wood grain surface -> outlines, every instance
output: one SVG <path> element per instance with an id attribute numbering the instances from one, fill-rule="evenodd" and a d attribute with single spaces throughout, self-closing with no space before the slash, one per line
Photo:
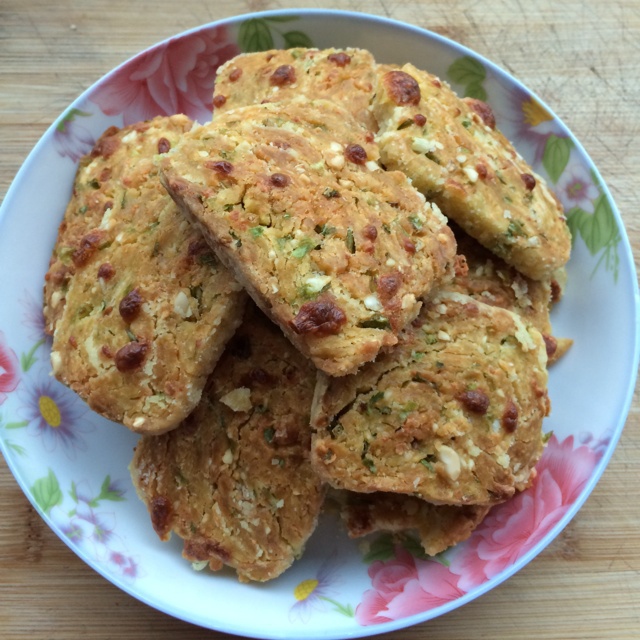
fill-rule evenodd
<path id="1" fill-rule="evenodd" d="M 83 1 L 0 0 L 0 197 L 4 196 L 19 167 L 45 130 L 83 90 L 116 65 L 155 42 L 202 23 L 250 11 L 292 7 L 349 9 L 391 17 L 436 31 L 478 51 L 514 75 L 544 99 L 576 134 L 599 168 L 620 209 L 638 261 L 640 249 L 640 1 L 567 0 L 488 0 L 484 2 L 447 0 L 343 0 L 320 3 L 256 0 L 233 2 L 226 0 Z M 380 637 L 390 640 L 547 638 L 556 639 L 640 639 L 640 501 L 637 496 L 640 479 L 640 401 L 637 392 L 626 427 L 607 471 L 578 515 L 560 536 L 541 555 L 506 583 L 458 610 L 427 623 Z M 197 628 L 151 609 L 110 584 L 81 561 L 43 524 L 1 459 L 0 468 L 0 638 L 8 640 L 88 640 L 113 638 L 211 640 L 231 637 Z"/>

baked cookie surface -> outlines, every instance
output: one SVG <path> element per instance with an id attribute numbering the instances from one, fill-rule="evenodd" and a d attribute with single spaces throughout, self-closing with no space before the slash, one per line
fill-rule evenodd
<path id="1" fill-rule="evenodd" d="M 220 264 L 199 231 L 184 218 L 160 182 L 153 157 L 168 150 L 193 125 L 185 116 L 172 116 L 105 132 L 89 155 L 82 159 L 75 180 L 73 194 L 63 219 L 45 282 L 44 313 L 48 331 L 53 335 L 51 361 L 55 376 L 85 399 L 93 410 L 138 432 L 159 433 L 176 426 L 196 406 L 206 379 L 241 318 L 245 295 L 228 271 Z"/>
<path id="2" fill-rule="evenodd" d="M 377 125 L 370 108 L 376 81 L 376 64 L 370 51 L 355 48 L 339 49 L 321 49 L 295 48 L 291 49 L 241 54 L 222 65 L 216 72 L 214 103 L 214 119 L 219 114 L 234 108 L 267 102 L 287 101 L 302 96 L 309 100 L 324 99 L 334 101 L 350 112 L 352 116 L 370 130 L 375 130 Z"/>
<path id="3" fill-rule="evenodd" d="M 370 135 L 337 105 L 326 101 L 293 101 L 244 107 L 221 114 L 210 123 L 184 136 L 180 144 L 160 161 L 164 183 L 180 207 L 199 224 L 214 250 L 256 301 L 304 354 L 329 375 L 344 375 L 373 359 L 381 349 L 396 344 L 398 332 L 417 315 L 424 295 L 452 276 L 456 243 L 443 215 L 412 187 L 403 173 L 381 170 L 377 163 L 378 150 Z"/>
<path id="4" fill-rule="evenodd" d="M 542 419 L 548 414 L 546 352 L 543 338 L 536 329 L 526 326 L 519 316 L 507 310 L 483 304 L 459 293 L 440 291 L 425 307 L 416 321 L 401 336 L 400 344 L 354 375 L 343 379 L 319 378 L 312 411 L 312 426 L 315 430 L 312 446 L 312 462 L 319 475 L 334 488 L 366 493 L 380 491 L 413 495 L 436 504 L 466 505 L 487 505 L 501 502 L 528 485 L 531 472 L 543 449 Z"/>
<path id="5" fill-rule="evenodd" d="M 456 274 L 448 289 L 471 296 L 475 299 L 490 305 L 508 309 L 521 316 L 525 323 L 532 325 L 542 334 L 546 347 L 549 365 L 558 360 L 572 346 L 572 339 L 554 337 L 551 321 L 550 311 L 561 285 L 554 279 L 534 280 L 523 275 L 519 271 L 490 252 L 472 238 L 454 226 L 454 233 L 456 237 L 458 254 L 464 257 L 463 269 L 456 269 Z"/>
<path id="6" fill-rule="evenodd" d="M 382 161 L 388 168 L 404 171 L 420 191 L 439 205 L 445 214 L 456 222 L 470 235 L 524 274 L 534 279 L 548 278 L 568 261 L 571 245 L 570 232 L 560 204 L 541 177 L 534 172 L 497 128 L 490 106 L 477 100 L 458 98 L 448 85 L 429 73 L 408 64 L 399 69 L 384 69 L 380 73 L 372 108 L 379 125 L 378 139 Z"/>
<path id="7" fill-rule="evenodd" d="M 161 539 L 167 540 L 173 532 L 184 540 L 183 557 L 193 562 L 208 562 L 212 570 L 219 570 L 225 564 L 235 568 L 241 581 L 266 581 L 282 573 L 302 552 L 305 543 L 315 527 L 325 493 L 309 462 L 310 437 L 309 415 L 315 381 L 315 368 L 293 348 L 278 329 L 250 304 L 245 320 L 229 344 L 210 379 L 200 405 L 179 428 L 160 436 L 145 436 L 139 441 L 130 468 L 135 486 L 149 510 L 154 529 Z"/>

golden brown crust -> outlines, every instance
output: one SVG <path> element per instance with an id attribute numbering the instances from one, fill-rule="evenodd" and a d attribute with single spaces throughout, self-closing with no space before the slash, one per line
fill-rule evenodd
<path id="1" fill-rule="evenodd" d="M 458 293 L 441 291 L 427 304 L 416 322 L 402 334 L 398 346 L 361 370 L 358 374 L 339 380 L 320 377 L 312 411 L 312 425 L 316 431 L 312 444 L 312 462 L 319 475 L 334 487 L 360 492 L 385 491 L 413 495 L 437 504 L 498 504 L 528 485 L 532 468 L 542 452 L 542 420 L 548 413 L 546 353 L 542 336 L 510 311 L 486 305 Z"/>
<path id="2" fill-rule="evenodd" d="M 375 130 L 377 125 L 369 107 L 376 81 L 376 66 L 373 57 L 369 51 L 354 48 L 338 49 L 317 49 L 296 48 L 284 50 L 273 50 L 262 52 L 242 54 L 229 61 L 217 70 L 214 101 L 214 118 L 228 110 L 259 103 L 285 101 L 300 97 L 310 100 L 325 99 L 335 102 L 350 112 L 355 119 L 370 130 Z"/>
<path id="3" fill-rule="evenodd" d="M 398 332 L 416 316 L 421 305 L 420 298 L 451 276 L 456 243 L 443 215 L 417 192 L 402 173 L 382 171 L 377 164 L 378 151 L 369 134 L 340 107 L 326 101 L 296 101 L 249 106 L 223 113 L 211 123 L 184 136 L 180 144 L 161 161 L 163 180 L 176 202 L 199 223 L 212 247 L 264 311 L 277 323 L 294 344 L 320 368 L 331 375 L 344 375 L 373 359 L 380 350 L 396 343 Z"/>
<path id="4" fill-rule="evenodd" d="M 121 130 L 109 129 L 99 140 L 91 154 L 81 160 L 74 184 L 74 191 L 59 232 L 45 284 L 44 312 L 48 331 L 53 334 L 52 361 L 54 376 L 77 392 L 93 410 L 138 432 L 160 433 L 176 426 L 197 404 L 205 382 L 229 337 L 240 322 L 245 295 L 228 271 L 218 262 L 199 231 L 187 222 L 160 183 L 153 161 L 158 152 L 176 144 L 179 138 L 192 127 L 192 122 L 182 115 L 132 125 Z"/>
<path id="5" fill-rule="evenodd" d="M 143 437 L 138 444 L 130 467 L 134 483 L 142 500 L 147 504 L 154 528 L 161 539 L 167 540 L 173 531 L 184 540 L 183 556 L 193 562 L 207 562 L 214 571 L 226 565 L 236 568 L 240 581 L 266 581 L 282 573 L 302 552 L 305 543 L 315 527 L 324 495 L 320 481 L 312 471 L 309 460 L 310 435 L 309 414 L 315 380 L 315 370 L 286 340 L 278 330 L 251 305 L 243 323 L 230 343 L 210 379 L 200 404 L 191 416 L 177 429 L 161 436 Z"/>
<path id="6" fill-rule="evenodd" d="M 372 107 L 380 128 L 378 136 L 383 164 L 389 168 L 403 170 L 427 197 L 436 201 L 446 215 L 457 222 L 466 232 L 530 278 L 545 279 L 568 261 L 571 242 L 570 233 L 560 204 L 540 176 L 536 175 L 511 144 L 495 127 L 495 119 L 489 106 L 477 100 L 459 99 L 447 84 L 430 74 L 408 64 L 396 70 L 381 69 Z"/>

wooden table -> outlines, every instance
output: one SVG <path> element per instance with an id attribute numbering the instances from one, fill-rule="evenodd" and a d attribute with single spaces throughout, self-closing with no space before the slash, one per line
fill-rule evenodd
<path id="1" fill-rule="evenodd" d="M 26 156 L 45 130 L 77 95 L 111 68 L 147 46 L 190 27 L 248 11 L 290 7 L 350 9 L 388 16 L 424 27 L 453 38 L 495 61 L 545 99 L 580 139 L 604 176 L 622 213 L 636 256 L 640 256 L 640 5 L 637 0 L 528 0 L 489 0 L 485 2 L 442 0 L 385 1 L 331 0 L 325 2 L 194 0 L 141 2 L 81 0 L 1 0 L 0 11 L 0 198 L 4 194 Z M 607 471 L 582 510 L 558 539 L 532 563 L 500 587 L 459 610 L 428 623 L 384 636 L 390 639 L 491 638 L 640 638 L 640 501 L 637 496 L 640 473 L 640 405 L 637 394 L 626 427 Z M 196 628 L 149 608 L 114 587 L 77 558 L 41 521 L 1 460 L 0 477 L 0 637 L 8 640 L 133 638 L 164 639 L 225 638 L 229 636 Z"/>

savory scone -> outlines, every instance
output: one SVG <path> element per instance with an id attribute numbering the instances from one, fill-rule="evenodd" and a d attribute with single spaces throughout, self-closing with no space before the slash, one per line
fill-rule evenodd
<path id="1" fill-rule="evenodd" d="M 312 462 L 319 475 L 335 488 L 363 492 L 383 491 L 413 495 L 436 504 L 487 505 L 501 502 L 528 485 L 532 469 L 543 450 L 542 421 L 549 411 L 545 346 L 541 334 L 510 311 L 482 303 L 456 292 L 441 291 L 429 301 L 395 348 L 350 377 L 336 380 L 320 375 L 312 409 Z"/>
<path id="2" fill-rule="evenodd" d="M 459 224 L 466 232 L 528 277 L 538 280 L 548 278 L 568 261 L 571 245 L 570 233 L 561 205 L 542 178 L 538 176 L 497 129 L 493 113 L 487 104 L 478 100 L 458 98 L 446 83 L 407 63 L 402 69 L 381 70 L 372 107 L 379 125 L 378 139 L 382 161 L 387 168 L 404 171 L 420 191 L 439 205 L 445 215 Z"/>
<path id="3" fill-rule="evenodd" d="M 173 531 L 184 540 L 183 556 L 192 562 L 207 563 L 215 571 L 227 565 L 235 568 L 241 581 L 265 581 L 276 577 L 291 565 L 301 554 L 306 541 L 315 528 L 325 492 L 309 461 L 310 436 L 309 415 L 315 381 L 315 369 L 254 306 L 249 305 L 245 320 L 229 344 L 210 379 L 200 404 L 179 428 L 160 436 L 144 436 L 137 445 L 130 468 L 137 491 L 148 508 L 155 531 L 162 540 L 168 540 Z"/>
<path id="4" fill-rule="evenodd" d="M 185 219 L 159 180 L 153 157 L 166 152 L 193 126 L 186 116 L 171 116 L 105 132 L 89 155 L 81 160 L 70 201 L 61 224 L 45 283 L 44 313 L 48 332 L 53 335 L 51 359 L 54 375 L 81 396 L 93 410 L 140 433 L 160 433 L 176 426 L 197 406 L 204 385 L 226 343 L 241 320 L 246 295 L 228 271 L 218 261 L 199 231 Z"/>
<path id="5" fill-rule="evenodd" d="M 267 102 L 287 101 L 297 97 L 309 99 L 327 99 L 339 104 L 368 129 L 374 130 L 378 127 L 370 109 L 370 104 L 376 82 L 376 66 L 374 58 L 369 51 L 355 48 L 337 49 L 333 48 L 323 49 L 294 48 L 292 49 L 240 54 L 217 69 L 214 92 L 214 119 L 219 114 L 234 108 Z"/>
<path id="6" fill-rule="evenodd" d="M 346 375 L 377 356 L 379 351 L 396 343 L 398 333 L 416 317 L 421 305 L 420 298 L 452 275 L 456 243 L 443 215 L 418 192 L 401 172 L 383 171 L 377 164 L 378 150 L 371 136 L 344 110 L 330 101 L 302 101 L 245 106 L 219 115 L 211 122 L 187 134 L 160 162 L 163 182 L 183 211 L 196 220 L 221 261 L 228 266 L 261 308 L 277 323 L 294 344 L 321 369 L 331 375 Z"/>
<path id="7" fill-rule="evenodd" d="M 358 538 L 376 532 L 386 532 L 408 534 L 415 532 L 426 555 L 434 556 L 467 539 L 488 513 L 490 507 L 482 505 L 435 505 L 413 496 L 380 492 L 372 493 L 336 492 L 339 501 L 341 517 L 351 538 Z"/>
<path id="8" fill-rule="evenodd" d="M 550 310 L 561 287 L 556 279 L 534 280 L 525 276 L 489 251 L 454 225 L 452 225 L 457 243 L 459 258 L 455 278 L 448 288 L 470 296 L 489 305 L 505 308 L 519 314 L 527 324 L 531 324 L 542 334 L 546 347 L 549 365 L 555 362 L 569 349 L 573 342 L 570 338 L 554 337 L 550 317 Z"/>

